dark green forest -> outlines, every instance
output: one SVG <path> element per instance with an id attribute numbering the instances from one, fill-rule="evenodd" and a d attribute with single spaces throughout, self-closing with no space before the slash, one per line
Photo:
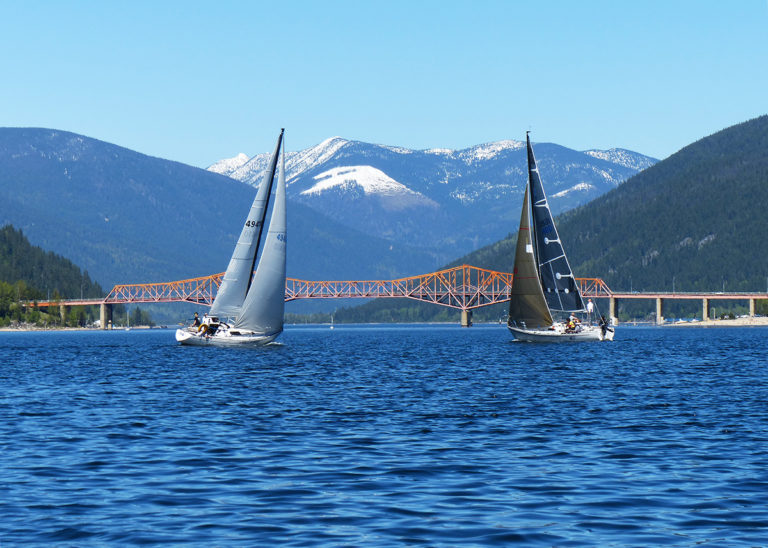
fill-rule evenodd
<path id="1" fill-rule="evenodd" d="M 103 297 L 105 291 L 76 265 L 67 259 L 30 244 L 22 232 L 7 224 L 0 229 L 0 327 L 15 324 L 29 324 L 43 327 L 66 326 L 83 326 L 91 323 L 98 318 L 98 307 L 73 307 L 68 313 L 66 322 L 62 322 L 58 308 L 48 311 L 25 305 L 29 302 L 76 298 Z"/>
<path id="2" fill-rule="evenodd" d="M 615 189 L 587 204 L 559 216 L 556 222 L 576 277 L 601 277 L 615 291 L 768 291 L 768 216 L 765 211 L 768 200 L 768 116 L 761 116 L 699 140 L 630 179 Z M 385 321 L 440 321 L 448 314 L 455 322 L 458 314 L 436 306 L 400 301 L 379 300 L 355 309 L 338 311 L 336 321 L 355 321 L 367 317 Z M 513 233 L 507 238 L 456 260 L 447 267 L 463 264 L 511 272 L 517 235 Z M 642 318 L 653 313 L 653 303 L 624 303 L 620 305 L 620 319 Z M 700 315 L 700 303 L 692 303 L 668 306 L 667 317 Z M 501 306 L 476 311 L 475 320 L 495 321 L 506 312 Z M 735 301 L 719 304 L 723 313 L 744 313 L 745 303 Z M 767 313 L 765 301 L 759 301 L 758 312 Z M 547 173 L 542 170 L 545 189 L 547 185 Z M 517 210 L 522 204 L 509 204 Z"/>

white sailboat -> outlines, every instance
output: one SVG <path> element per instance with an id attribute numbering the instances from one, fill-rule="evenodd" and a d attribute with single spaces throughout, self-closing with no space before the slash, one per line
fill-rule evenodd
<path id="1" fill-rule="evenodd" d="M 210 311 L 203 319 L 201 326 L 177 329 L 176 338 L 181 344 L 202 346 L 207 345 L 228 346 L 251 345 L 264 345 L 274 340 L 283 330 L 285 291 L 287 234 L 286 229 L 285 156 L 283 136 L 285 130 L 281 130 L 270 164 L 254 200 Z M 272 213 L 265 239 L 259 256 L 260 243 L 277 165 L 281 150 L 282 154 Z M 231 324 L 224 321 L 225 317 L 234 319 Z"/>
<path id="2" fill-rule="evenodd" d="M 527 133 L 528 181 L 525 192 L 518 235 L 507 325 L 513 336 L 518 340 L 532 342 L 598 341 L 613 339 L 614 330 L 603 323 L 599 326 L 577 324 L 555 321 L 553 314 L 573 314 L 586 312 L 586 308 L 568 261 L 555 225 L 541 181 L 530 140 Z"/>

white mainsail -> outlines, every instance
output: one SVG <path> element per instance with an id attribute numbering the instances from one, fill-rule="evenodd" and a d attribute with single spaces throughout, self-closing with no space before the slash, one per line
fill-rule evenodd
<path id="1" fill-rule="evenodd" d="M 240 313 L 250 285 L 267 210 L 268 203 L 273 182 L 284 131 L 281 131 L 276 147 L 248 215 L 244 226 L 211 308 L 210 316 L 235 317 Z"/>
<path id="2" fill-rule="evenodd" d="M 240 313 L 236 319 L 233 328 L 268 335 L 280 333 L 283 328 L 285 289 L 287 235 L 285 165 L 284 141 L 283 150 L 273 208 L 269 227 L 257 268 Z"/>

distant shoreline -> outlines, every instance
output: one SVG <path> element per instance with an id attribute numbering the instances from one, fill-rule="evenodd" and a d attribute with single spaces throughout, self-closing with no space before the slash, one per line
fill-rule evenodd
<path id="1" fill-rule="evenodd" d="M 112 329 L 104 330 L 100 328 L 88 327 L 45 327 L 27 326 L 7 327 L 0 327 L 0 332 L 48 332 L 71 331 L 125 331 L 126 327 L 116 327 Z M 138 326 L 134 327 L 132 326 L 127 330 L 144 330 L 167 329 L 167 326 Z"/>
<path id="2" fill-rule="evenodd" d="M 768 326 L 768 317 L 761 317 L 752 317 L 729 319 L 719 319 L 693 322 L 687 321 L 683 322 L 667 323 L 664 324 L 665 327 L 739 327 L 762 326 Z"/>
<path id="3" fill-rule="evenodd" d="M 659 325 L 652 322 L 636 322 L 628 321 L 619 323 L 618 328 L 639 326 L 652 327 L 687 327 L 691 328 L 712 327 L 768 327 L 768 317 L 753 317 L 729 319 L 721 319 L 702 321 L 683 321 Z M 18 326 L 16 327 L 1 327 L 0 332 L 49 332 L 72 331 L 125 331 L 126 327 L 116 327 L 110 330 L 103 330 L 99 328 L 85 327 L 50 327 Z M 330 323 L 290 323 L 285 327 L 315 327 L 330 326 Z M 389 323 L 372 322 L 374 323 L 345 324 L 340 322 L 336 327 L 356 325 L 410 325 L 410 323 L 403 323 L 399 322 Z M 129 330 L 144 330 L 171 329 L 171 326 L 142 326 L 130 327 Z M 458 322 L 413 322 L 417 324 L 432 324 L 436 326 L 451 325 L 458 326 Z M 476 326 L 490 326 L 497 325 L 496 322 L 476 322 Z"/>

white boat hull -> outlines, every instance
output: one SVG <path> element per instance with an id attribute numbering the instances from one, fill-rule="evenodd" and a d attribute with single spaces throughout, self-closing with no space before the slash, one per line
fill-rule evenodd
<path id="1" fill-rule="evenodd" d="M 183 345 L 202 346 L 262 346 L 271 343 L 280 333 L 268 334 L 261 334 L 249 332 L 235 331 L 220 328 L 214 335 L 203 335 L 196 331 L 197 330 L 183 329 L 177 329 L 175 337 L 177 341 Z"/>
<path id="2" fill-rule="evenodd" d="M 554 326 L 554 329 L 524 329 L 515 327 L 508 325 L 508 329 L 517 340 L 528 342 L 581 342 L 613 340 L 614 332 L 612 329 L 607 330 L 604 335 L 601 328 L 596 326 L 584 326 L 580 331 L 572 332 L 568 332 L 558 326 Z"/>

